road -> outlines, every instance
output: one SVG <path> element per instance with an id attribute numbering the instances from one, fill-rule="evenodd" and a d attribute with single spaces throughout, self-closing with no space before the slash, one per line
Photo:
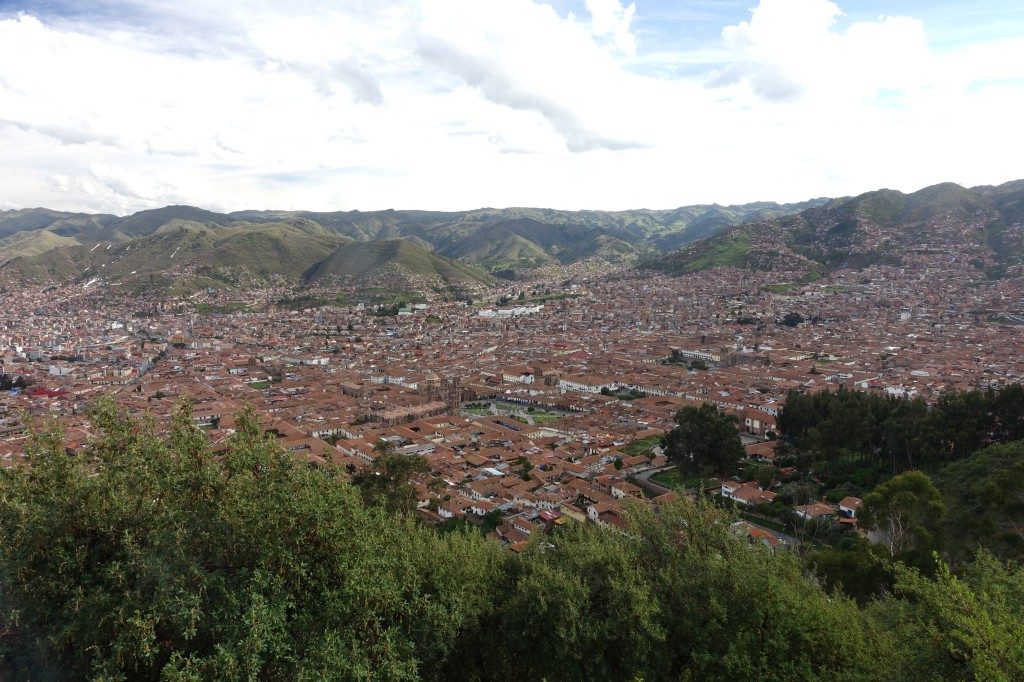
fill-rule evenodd
<path id="1" fill-rule="evenodd" d="M 650 492 L 656 495 L 660 495 L 668 492 L 672 492 L 672 489 L 661 485 L 649 479 L 651 475 L 672 469 L 675 465 L 670 465 L 647 470 L 638 474 L 633 477 L 637 484 L 646 489 Z"/>

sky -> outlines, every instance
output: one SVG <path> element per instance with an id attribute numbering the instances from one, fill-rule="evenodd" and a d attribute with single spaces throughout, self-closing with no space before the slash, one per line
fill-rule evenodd
<path id="1" fill-rule="evenodd" d="M 102 0 L 0 1 L 0 209 L 34 207 L 121 214 L 171 204 L 189 204 L 222 211 L 249 209 L 367 210 L 402 208 L 445 210 L 515 206 L 610 210 L 853 195 L 882 187 L 910 191 L 941 182 L 996 184 L 1024 176 L 1024 4 L 1018 0 L 634 0 L 334 0 Z"/>

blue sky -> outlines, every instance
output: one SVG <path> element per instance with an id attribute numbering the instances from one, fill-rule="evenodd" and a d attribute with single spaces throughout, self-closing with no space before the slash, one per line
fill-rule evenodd
<path id="1" fill-rule="evenodd" d="M 0 186 L 0 209 L 34 205 L 120 213 L 171 203 L 190 203 L 217 209 L 263 208 L 360 209 L 407 207 L 442 209 L 521 205 L 608 209 L 848 195 L 884 186 L 908 191 L 942 181 L 989 185 L 1023 176 L 1024 141 L 1018 122 L 1024 112 L 1024 3 L 807 0 L 686 1 L 554 0 L 293 0 L 35 2 L 0 0 Z"/>

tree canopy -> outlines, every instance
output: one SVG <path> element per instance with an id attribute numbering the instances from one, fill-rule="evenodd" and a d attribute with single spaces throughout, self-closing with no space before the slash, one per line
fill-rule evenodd
<path id="1" fill-rule="evenodd" d="M 685 406 L 675 416 L 676 426 L 665 436 L 665 448 L 668 458 L 684 472 L 693 473 L 709 472 L 720 475 L 727 475 L 745 455 L 737 430 L 735 418 L 720 412 L 713 404 L 705 403 L 699 407 Z"/>
<path id="2" fill-rule="evenodd" d="M 880 544 L 888 549 L 892 557 L 904 558 L 915 552 L 928 555 L 938 547 L 940 528 L 947 509 L 941 494 L 927 475 L 919 471 L 910 471 L 893 477 L 877 487 L 864 498 L 860 516 L 864 526 L 874 533 Z"/>
<path id="3" fill-rule="evenodd" d="M 225 448 L 215 453 L 183 404 L 166 431 L 152 420 L 131 418 L 102 401 L 92 411 L 92 436 L 83 450 L 67 452 L 58 429 L 40 430 L 27 447 L 29 464 L 0 471 L 0 651 L 5 679 L 366 679 L 611 680 L 634 679 L 918 679 L 944 676 L 1014 679 L 1021 669 L 1021 571 L 984 554 L 955 580 L 938 564 L 938 580 L 909 570 L 900 573 L 898 593 L 863 607 L 807 578 L 797 556 L 754 545 L 732 531 L 726 513 L 684 500 L 659 506 L 628 505 L 625 533 L 582 523 L 534 537 L 522 552 L 511 552 L 473 530 L 436 531 L 375 493 L 365 496 L 337 467 L 311 467 L 280 448 L 248 409 L 236 416 L 237 429 Z"/>

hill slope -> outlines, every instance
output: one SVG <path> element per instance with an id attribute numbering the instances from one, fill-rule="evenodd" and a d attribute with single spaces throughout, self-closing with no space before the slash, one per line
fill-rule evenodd
<path id="1" fill-rule="evenodd" d="M 348 278 L 365 285 L 399 291 L 412 291 L 427 288 L 439 288 L 452 289 L 493 284 L 493 278 L 474 267 L 438 256 L 419 246 L 403 239 L 365 242 L 353 241 L 342 244 L 325 259 L 309 268 L 302 276 L 305 283 L 324 283 L 334 278 Z"/>
<path id="2" fill-rule="evenodd" d="M 315 235 L 284 224 L 250 225 L 242 224 L 230 227 L 212 227 L 202 224 L 176 220 L 163 226 L 151 235 L 123 242 L 101 242 L 93 245 L 65 246 L 31 257 L 17 258 L 6 265 L 23 278 L 37 281 L 97 278 L 129 284 L 167 284 L 169 279 L 210 281 L 215 284 L 243 285 L 273 282 L 294 283 L 305 270 L 328 256 L 344 239 L 334 235 Z"/>
<path id="3" fill-rule="evenodd" d="M 824 198 L 800 204 L 783 205 L 764 202 L 739 206 L 700 205 L 661 211 L 644 210 L 609 212 L 595 211 L 566 211 L 538 208 L 482 209 L 461 212 L 403 211 L 388 210 L 368 212 L 246 211 L 224 214 L 189 206 L 168 206 L 123 217 L 60 212 L 46 209 L 31 209 L 0 212 L 0 239 L 18 232 L 43 230 L 90 246 L 97 243 L 122 242 L 151 236 L 167 226 L 183 221 L 210 229 L 251 226 L 255 224 L 284 224 L 311 234 L 339 236 L 361 241 L 404 239 L 450 258 L 455 258 L 491 269 L 528 268 L 593 259 L 629 264 L 640 254 L 691 242 L 720 227 L 792 213 L 809 205 L 821 205 Z M 34 253 L 68 244 L 42 236 Z M 0 243 L 0 262 L 11 260 L 26 253 L 5 250 Z"/>
<path id="4" fill-rule="evenodd" d="M 50 251 L 61 247 L 78 245 L 79 243 L 76 239 L 65 237 L 43 229 L 38 230 L 20 231 L 0 238 L 0 267 L 15 258 L 30 257 Z"/>
<path id="5" fill-rule="evenodd" d="M 956 249 L 971 256 L 981 265 L 1020 263 L 1024 258 L 1024 183 L 1017 181 L 997 187 L 966 188 L 950 183 L 935 185 L 910 194 L 884 189 L 814 207 L 789 216 L 727 228 L 709 238 L 648 261 L 645 265 L 675 275 L 723 265 L 769 270 L 804 270 L 812 273 L 823 268 L 861 267 L 875 263 L 899 264 L 912 251 L 926 249 Z"/>

